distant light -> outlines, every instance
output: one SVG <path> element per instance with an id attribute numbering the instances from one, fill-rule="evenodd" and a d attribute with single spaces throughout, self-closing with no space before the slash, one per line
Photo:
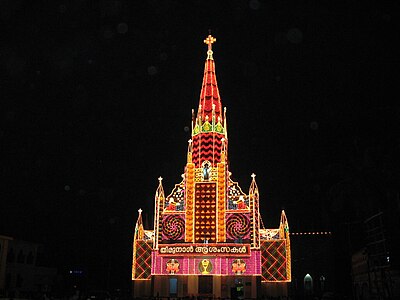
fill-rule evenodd
<path id="1" fill-rule="evenodd" d="M 187 126 L 185 126 L 184 129 L 185 132 L 189 132 L 189 127 Z"/>
<path id="2" fill-rule="evenodd" d="M 82 275 L 84 273 L 83 270 L 78 270 L 80 269 L 76 270 L 69 270 L 69 274 L 74 275 Z"/>
<path id="3" fill-rule="evenodd" d="M 65 185 L 64 188 L 65 191 L 70 191 L 70 189 L 71 189 L 69 185 Z"/>
<path id="4" fill-rule="evenodd" d="M 331 232 L 291 232 L 290 235 L 331 235 Z"/>

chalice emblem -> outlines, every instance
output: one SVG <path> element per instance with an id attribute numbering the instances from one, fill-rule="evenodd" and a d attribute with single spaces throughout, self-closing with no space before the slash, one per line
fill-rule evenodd
<path id="1" fill-rule="evenodd" d="M 200 270 L 201 274 L 206 275 L 210 273 L 212 269 L 212 264 L 210 260 L 208 259 L 202 259 L 199 264 L 199 272 Z"/>

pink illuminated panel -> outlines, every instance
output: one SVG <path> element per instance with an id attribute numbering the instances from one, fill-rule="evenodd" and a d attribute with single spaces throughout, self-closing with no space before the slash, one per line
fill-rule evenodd
<path id="1" fill-rule="evenodd" d="M 173 256 L 172 258 L 176 260 L 179 265 L 179 272 L 176 272 L 175 275 L 219 275 L 237 275 L 237 261 L 238 257 L 226 257 L 212 255 L 190 256 L 185 255 L 183 256 Z M 241 261 L 246 265 L 244 266 L 242 276 L 249 275 L 261 275 L 261 266 L 260 264 L 261 258 L 259 250 L 251 250 L 250 256 L 246 256 L 240 257 Z M 159 255 L 158 251 L 152 251 L 152 275 L 166 275 L 170 274 L 168 270 L 167 263 L 171 260 L 170 256 Z M 204 259 L 205 260 L 209 261 L 202 263 Z"/>

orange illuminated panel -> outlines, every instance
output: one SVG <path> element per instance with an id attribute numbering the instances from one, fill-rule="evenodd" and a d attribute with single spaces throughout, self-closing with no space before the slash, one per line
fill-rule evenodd
<path id="1" fill-rule="evenodd" d="M 188 242 L 193 242 L 193 236 L 194 232 L 193 230 L 194 226 L 193 223 L 194 213 L 193 215 L 194 207 L 193 199 L 194 189 L 194 164 L 192 163 L 188 163 L 187 165 L 186 192 L 186 220 L 185 237 L 185 241 Z"/>
<path id="2" fill-rule="evenodd" d="M 218 242 L 225 242 L 226 240 L 225 217 L 225 207 L 226 203 L 225 199 L 226 187 L 225 181 L 226 183 L 225 173 L 226 175 L 225 163 L 218 163 L 218 213 L 217 218 L 218 232 L 218 236 L 217 238 Z"/>
<path id="3" fill-rule="evenodd" d="M 204 242 L 215 243 L 216 241 L 216 198 L 216 182 L 202 182 L 195 184 L 195 224 L 194 228 L 195 232 L 195 242 L 200 243 Z"/>

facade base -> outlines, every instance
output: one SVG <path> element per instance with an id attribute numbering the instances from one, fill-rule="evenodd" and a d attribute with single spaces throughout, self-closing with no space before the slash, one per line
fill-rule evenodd
<path id="1" fill-rule="evenodd" d="M 184 275 L 155 275 L 149 280 L 132 280 L 132 295 L 134 298 L 157 297 L 201 297 L 222 298 L 251 298 L 255 299 L 263 297 L 273 297 L 288 296 L 288 283 L 284 282 L 270 283 L 272 282 L 261 282 L 261 276 L 240 276 Z"/>

